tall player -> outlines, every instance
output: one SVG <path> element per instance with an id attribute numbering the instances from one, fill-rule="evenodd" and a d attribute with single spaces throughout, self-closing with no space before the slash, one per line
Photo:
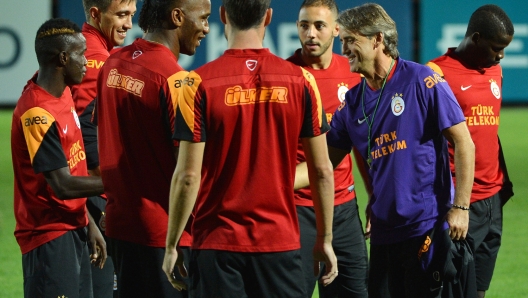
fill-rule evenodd
<path id="1" fill-rule="evenodd" d="M 97 88 L 97 110 L 101 172 L 108 201 L 107 208 L 106 231 L 117 272 L 119 297 L 180 297 L 187 294 L 176 291 L 166 279 L 162 269 L 167 227 L 168 202 L 171 176 L 176 165 L 177 145 L 171 138 L 174 129 L 175 93 L 182 78 L 172 75 L 183 70 L 178 63 L 179 53 L 193 55 L 200 42 L 209 31 L 208 19 L 211 5 L 209 0 L 180 1 L 176 0 L 145 0 L 139 18 L 139 25 L 145 33 L 144 37 L 135 41 L 109 57 L 100 71 Z M 184 246 L 190 246 L 190 237 L 187 233 L 180 244 Z"/>
<path id="2" fill-rule="evenodd" d="M 132 28 L 132 18 L 136 11 L 136 0 L 83 0 L 83 4 L 86 20 L 82 27 L 82 32 L 86 40 L 87 50 L 85 54 L 87 61 L 86 73 L 81 84 L 72 87 L 72 94 L 77 113 L 79 117 L 86 150 L 88 170 L 91 175 L 100 175 L 97 142 L 97 128 L 91 121 L 95 102 L 97 77 L 100 69 L 108 57 L 111 49 L 124 43 L 127 31 Z M 110 254 L 105 265 L 102 269 L 92 269 L 92 276 L 94 298 L 113 297 L 114 283 L 114 267 Z M 93 216 L 96 223 L 104 236 L 105 224 L 105 215 L 106 197 L 101 196 L 88 197 L 87 206 Z"/>
<path id="3" fill-rule="evenodd" d="M 185 272 L 178 258 L 177 244 L 193 208 L 194 219 L 192 227 L 193 240 L 190 273 L 190 294 L 195 297 L 305 297 L 305 286 L 297 281 L 302 274 L 298 223 L 293 194 L 297 141 L 301 137 L 309 165 L 317 223 L 317 240 L 314 246 L 314 265 L 324 261 L 327 270 L 321 278 L 324 285 L 330 284 L 338 274 L 335 254 L 332 249 L 333 180 L 332 169 L 328 158 L 324 133 L 328 128 L 315 80 L 309 72 L 277 57 L 263 46 L 265 28 L 271 21 L 272 11 L 269 0 L 223 0 L 220 13 L 228 43 L 228 49 L 220 58 L 201 67 L 189 74 L 182 85 L 178 106 L 174 138 L 181 140 L 179 157 L 171 186 L 169 222 L 164 272 L 177 289 L 183 286 L 173 278 L 175 262 Z"/>
<path id="4" fill-rule="evenodd" d="M 498 138 L 498 130 L 502 97 L 502 70 L 499 64 L 504 57 L 504 51 L 513 39 L 514 29 L 512 22 L 504 11 L 496 5 L 485 5 L 478 8 L 471 16 L 464 40 L 455 48 L 449 48 L 445 54 L 429 62 L 429 66 L 446 79 L 463 111 L 471 136 L 476 148 L 475 163 L 475 176 L 471 196 L 469 231 L 473 242 L 478 294 L 480 298 L 485 297 L 485 293 L 489 288 L 501 242 L 502 230 L 502 205 L 499 191 L 506 185 L 511 185 L 511 182 L 504 183 L 504 170 L 505 164 L 500 162 L 500 144 Z M 455 178 L 457 173 L 454 167 L 453 147 L 450 146 L 451 169 Z"/>
<path id="5" fill-rule="evenodd" d="M 295 52 L 288 60 L 308 70 L 316 79 L 326 113 L 326 117 L 329 123 L 334 112 L 344 99 L 346 91 L 359 83 L 361 79 L 360 74 L 350 72 L 348 59 L 332 52 L 334 39 L 338 36 L 339 30 L 336 21 L 338 13 L 338 9 L 334 0 L 306 0 L 301 4 L 297 24 L 298 32 L 302 47 Z M 333 283 L 325 287 L 319 286 L 319 296 L 324 297 L 367 297 L 368 256 L 361 222 L 358 211 L 352 167 L 352 159 L 349 154 L 334 170 L 334 180 L 335 194 L 334 205 L 333 238 L 332 244 L 338 260 L 338 267 L 339 275 Z M 301 235 L 301 251 L 307 297 L 311 297 L 318 277 L 314 275 L 312 250 L 316 239 L 316 233 L 314 205 L 310 188 L 306 187 L 295 191 L 295 200 Z M 297 163 L 306 161 L 301 142 L 298 143 Z"/>
<path id="6" fill-rule="evenodd" d="M 52 19 L 45 22 L 36 32 L 35 49 L 40 69 L 26 85 L 14 111 L 11 135 L 11 147 L 14 175 L 14 205 L 16 222 L 15 235 L 22 252 L 25 297 L 92 297 L 89 250 L 87 240 L 92 241 L 92 261 L 99 257 L 102 266 L 106 257 L 105 241 L 92 220 L 88 221 L 86 209 L 86 196 L 100 195 L 103 191 L 103 185 L 100 177 L 88 176 L 83 142 L 79 122 L 71 95 L 70 86 L 81 83 L 86 70 L 86 44 L 80 28 L 74 23 L 65 19 Z"/>

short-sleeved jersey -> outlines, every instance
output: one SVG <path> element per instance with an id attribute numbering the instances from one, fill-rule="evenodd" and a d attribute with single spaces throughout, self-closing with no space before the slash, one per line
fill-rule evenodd
<path id="1" fill-rule="evenodd" d="M 449 48 L 447 53 L 426 64 L 442 76 L 448 83 L 464 113 L 469 131 L 475 146 L 475 176 L 472 190 L 471 203 L 488 198 L 495 194 L 501 189 L 503 182 L 503 173 L 499 165 L 498 129 L 500 120 L 500 111 L 502 99 L 502 70 L 499 64 L 482 70 L 471 69 L 464 65 L 455 53 L 453 48 Z M 455 183 L 456 179 L 454 169 L 454 153 L 451 145 L 449 149 L 452 173 Z"/>
<path id="2" fill-rule="evenodd" d="M 97 127 L 91 123 L 92 114 L 94 107 L 94 101 L 96 96 L 97 78 L 100 70 L 109 55 L 109 52 L 114 46 L 104 37 L 100 31 L 87 23 L 83 23 L 82 33 L 86 40 L 87 49 L 84 56 L 87 58 L 86 72 L 81 84 L 72 87 L 72 94 L 77 112 L 80 119 L 87 156 L 88 169 L 93 169 L 99 165 L 97 138 Z"/>
<path id="3" fill-rule="evenodd" d="M 137 38 L 132 44 L 111 55 L 106 61 L 99 74 L 97 89 L 96 118 L 98 129 L 100 160 L 100 168 L 107 199 L 106 235 L 113 238 L 153 247 L 165 247 L 168 218 L 168 207 L 170 184 L 176 163 L 175 154 L 175 144 L 171 138 L 174 125 L 174 103 L 171 91 L 176 81 L 173 75 L 182 70 L 172 52 L 166 46 Z M 190 245 L 190 236 L 185 232 L 180 245 Z"/>
<path id="4" fill-rule="evenodd" d="M 306 69 L 313 75 L 316 80 L 326 114 L 327 121 L 330 123 L 334 112 L 344 99 L 347 91 L 358 84 L 361 80 L 361 75 L 351 72 L 348 59 L 334 53 L 329 67 L 325 69 L 314 69 L 306 65 L 301 57 L 301 49 L 299 49 L 291 56 L 287 60 Z M 334 182 L 335 192 L 334 205 L 340 205 L 355 198 L 354 181 L 352 170 L 353 165 L 351 156 L 347 155 L 339 165 L 334 170 Z M 303 206 L 313 206 L 311 191 L 309 187 L 295 191 L 295 199 L 296 205 Z M 299 141 L 297 153 L 297 163 L 305 162 L 305 157 L 302 145 Z"/>
<path id="5" fill-rule="evenodd" d="M 390 244 L 421 235 L 433 227 L 436 220 L 446 214 L 452 201 L 453 188 L 449 166 L 449 159 L 446 139 L 442 136 L 442 131 L 465 120 L 459 105 L 445 80 L 426 66 L 407 61 L 399 58 L 393 74 L 386 83 L 385 87 L 373 91 L 364 81 L 346 93 L 345 100 L 335 113 L 331 124 L 332 128 L 327 135 L 328 145 L 349 151 L 355 145 L 365 159 L 369 156 L 372 160 L 369 172 L 373 188 L 373 195 L 370 202 L 371 212 L 371 244 Z M 369 125 L 371 125 L 371 133 L 369 137 Z M 369 153 L 367 144 L 371 144 Z"/>
<path id="6" fill-rule="evenodd" d="M 86 226 L 88 222 L 85 205 L 86 198 L 62 200 L 56 196 L 44 177 L 44 173 L 65 167 L 69 167 L 72 176 L 87 176 L 87 171 L 84 147 L 81 134 L 80 126 L 71 95 L 71 90 L 67 87 L 60 98 L 56 98 L 36 84 L 36 75 L 32 80 L 28 81 L 13 113 L 11 137 L 11 146 L 14 175 L 14 208 L 16 221 L 15 236 L 23 254 L 70 231 Z"/>
<path id="7" fill-rule="evenodd" d="M 86 73 L 81 84 L 72 87 L 72 93 L 78 115 L 81 116 L 85 109 L 96 97 L 96 92 L 97 78 L 100 70 L 109 56 L 109 52 L 114 47 L 111 43 L 107 41 L 100 31 L 87 23 L 84 23 L 82 29 L 82 33 L 86 40 L 87 49 L 85 53 L 85 56 L 87 60 Z"/>
<path id="8" fill-rule="evenodd" d="M 240 252 L 275 252 L 299 249 L 299 230 L 293 194 L 298 137 L 314 137 L 326 132 L 328 127 L 315 80 L 309 72 L 272 54 L 268 49 L 235 50 L 230 48 L 219 58 L 190 73 L 183 85 L 176 115 L 175 139 L 196 142 L 205 142 L 201 184 L 194 212 L 195 220 L 192 225 L 193 249 L 213 249 Z"/>

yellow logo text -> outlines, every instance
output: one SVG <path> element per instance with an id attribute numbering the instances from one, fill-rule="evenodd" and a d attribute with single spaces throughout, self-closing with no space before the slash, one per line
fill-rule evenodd
<path id="1" fill-rule="evenodd" d="M 86 159 L 86 155 L 80 144 L 80 140 L 79 140 L 70 147 L 69 154 L 68 165 L 70 169 L 71 169 L 76 166 L 79 162 Z"/>
<path id="2" fill-rule="evenodd" d="M 429 76 L 424 79 L 424 81 L 426 84 L 427 88 L 433 88 L 437 83 L 442 82 L 446 82 L 439 74 L 435 73 L 431 76 Z"/>
<path id="3" fill-rule="evenodd" d="M 500 121 L 500 117 L 494 114 L 494 109 L 493 111 L 494 106 L 484 106 L 480 104 L 479 105 L 471 107 L 471 116 L 466 117 L 466 122 L 468 126 L 477 126 L 494 125 L 498 126 Z"/>
<path id="4" fill-rule="evenodd" d="M 129 76 L 122 75 L 117 72 L 117 69 L 112 69 L 109 74 L 107 81 L 107 86 L 113 88 L 121 89 L 125 90 L 130 93 L 131 93 L 140 97 L 142 96 L 142 91 L 145 85 L 143 81 L 135 79 Z"/>
<path id="5" fill-rule="evenodd" d="M 87 67 L 90 68 L 94 68 L 99 69 L 104 65 L 104 61 L 100 61 L 92 59 L 91 60 L 87 60 Z"/>
<path id="6" fill-rule="evenodd" d="M 248 89 L 244 89 L 240 86 L 235 86 L 227 89 L 225 93 L 225 104 L 229 106 L 233 106 L 247 104 L 252 104 L 268 102 L 279 103 L 287 103 L 287 97 L 288 89 L 284 87 L 265 87 Z"/>
<path id="7" fill-rule="evenodd" d="M 374 140 L 378 148 L 370 152 L 371 156 L 373 160 L 393 153 L 399 150 L 407 149 L 406 140 L 398 140 L 396 131 L 391 131 L 393 132 L 383 134 L 376 138 Z"/>

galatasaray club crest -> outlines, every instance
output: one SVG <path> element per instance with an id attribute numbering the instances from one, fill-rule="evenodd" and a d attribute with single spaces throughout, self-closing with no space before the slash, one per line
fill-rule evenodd
<path id="1" fill-rule="evenodd" d="M 498 85 L 494 79 L 490 79 L 489 82 L 491 83 L 490 86 L 492 94 L 498 99 L 500 99 L 501 95 L 501 93 L 500 89 Z"/>
<path id="2" fill-rule="evenodd" d="M 345 99 L 345 95 L 348 90 L 348 84 L 346 84 L 343 82 L 337 85 L 338 87 L 337 95 L 340 102 L 343 102 Z"/>
<path id="3" fill-rule="evenodd" d="M 80 129 L 80 124 L 78 116 L 75 109 L 72 106 L 71 111 L 72 113 L 76 124 L 79 129 Z"/>
<path id="4" fill-rule="evenodd" d="M 391 104 L 391 108 L 392 112 L 395 116 L 397 116 L 401 115 L 404 111 L 405 107 L 405 103 L 402 97 L 402 94 L 400 94 L 396 93 L 392 98 Z"/>

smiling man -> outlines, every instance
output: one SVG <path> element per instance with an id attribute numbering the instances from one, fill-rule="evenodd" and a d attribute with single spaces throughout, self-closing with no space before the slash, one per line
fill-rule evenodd
<path id="1" fill-rule="evenodd" d="M 80 122 L 86 150 L 88 170 L 91 175 L 99 175 L 99 162 L 97 144 L 97 135 L 96 128 L 91 121 L 96 95 L 96 84 L 99 71 L 115 46 L 119 46 L 123 44 L 128 30 L 132 28 L 132 18 L 136 11 L 136 0 L 83 0 L 83 4 L 86 20 L 82 28 L 82 33 L 86 40 L 87 50 L 85 54 L 87 60 L 86 73 L 81 84 L 72 87 L 72 95 Z M 113 297 L 114 285 L 114 267 L 111 255 L 103 268 L 92 268 L 92 277 L 94 298 Z M 88 198 L 87 206 L 94 218 L 95 222 L 104 236 L 105 230 L 105 216 L 106 196 L 94 196 Z"/>
<path id="2" fill-rule="evenodd" d="M 115 261 L 119 297 L 186 297 L 187 293 L 175 290 L 167 280 L 161 268 L 165 250 L 170 182 L 176 163 L 178 144 L 170 139 L 174 129 L 176 95 L 182 79 L 176 73 L 186 73 L 178 63 L 179 54 L 193 55 L 201 41 L 209 31 L 208 18 L 210 14 L 211 4 L 209 0 L 144 0 L 139 17 L 139 24 L 145 35 L 110 56 L 102 68 L 98 77 L 96 118 L 98 129 L 101 174 L 108 200 L 106 218 L 106 231 L 110 244 L 110 250 Z M 184 247 L 190 246 L 190 236 L 186 233 L 180 243 Z"/>
<path id="3" fill-rule="evenodd" d="M 308 70 L 316 79 L 326 113 L 327 122 L 331 121 L 333 113 L 344 99 L 345 93 L 361 81 L 360 74 L 350 72 L 347 58 L 332 52 L 334 40 L 338 35 L 339 28 L 336 22 L 338 10 L 335 0 L 305 0 L 301 5 L 297 22 L 298 35 L 302 46 L 287 60 Z M 368 263 L 366 245 L 358 210 L 352 167 L 352 158 L 348 154 L 334 171 L 334 185 L 335 189 L 333 239 L 332 244 L 338 260 L 338 275 L 333 283 L 325 287 L 319 285 L 319 296 L 324 297 L 348 297 L 355 298 L 367 296 L 367 285 Z M 311 297 L 318 278 L 313 271 L 313 255 L 312 250 L 316 240 L 316 228 L 314 204 L 310 187 L 304 187 L 295 191 L 295 200 L 301 235 L 301 253 L 307 297 Z M 302 144 L 299 140 L 297 152 L 297 163 L 301 163 L 306 160 Z M 362 162 L 361 156 L 357 157 Z"/>
<path id="4" fill-rule="evenodd" d="M 340 29 L 339 33 L 344 55 L 348 57 L 351 71 L 364 75 L 361 83 L 347 92 L 343 103 L 334 114 L 327 137 L 330 159 L 335 166 L 356 147 L 368 165 L 372 190 L 367 215 L 371 221 L 369 288 L 369 298 L 371 283 L 388 276 L 388 284 L 391 297 L 435 297 L 439 293 L 430 291 L 426 274 L 422 270 L 417 254 L 428 232 L 436 225 L 447 221 L 451 238 L 455 240 L 464 239 L 467 235 L 469 216 L 467 211 L 473 178 L 474 160 L 474 146 L 465 123 L 465 118 L 448 85 L 428 67 L 402 59 L 397 48 L 398 36 L 395 23 L 380 5 L 369 3 L 343 11 L 337 19 Z M 455 167 L 457 171 L 457 185 L 452 198 L 452 185 L 448 159 L 447 140 L 455 144 Z"/>
<path id="5" fill-rule="evenodd" d="M 470 18 L 465 37 L 458 47 L 448 49 L 447 53 L 429 62 L 429 66 L 447 80 L 458 102 L 463 109 L 467 124 L 476 148 L 475 177 L 471 197 L 469 229 L 473 241 L 478 295 L 483 298 L 490 285 L 501 242 L 502 230 L 502 204 L 499 192 L 505 185 L 511 187 L 511 183 L 505 174 L 505 163 L 499 160 L 501 149 L 498 137 L 498 133 L 502 95 L 502 70 L 499 64 L 504 57 L 504 51 L 513 39 L 514 29 L 512 22 L 503 10 L 495 5 L 485 5 L 478 8 Z M 455 173 L 453 147 L 450 146 L 451 171 Z"/>

